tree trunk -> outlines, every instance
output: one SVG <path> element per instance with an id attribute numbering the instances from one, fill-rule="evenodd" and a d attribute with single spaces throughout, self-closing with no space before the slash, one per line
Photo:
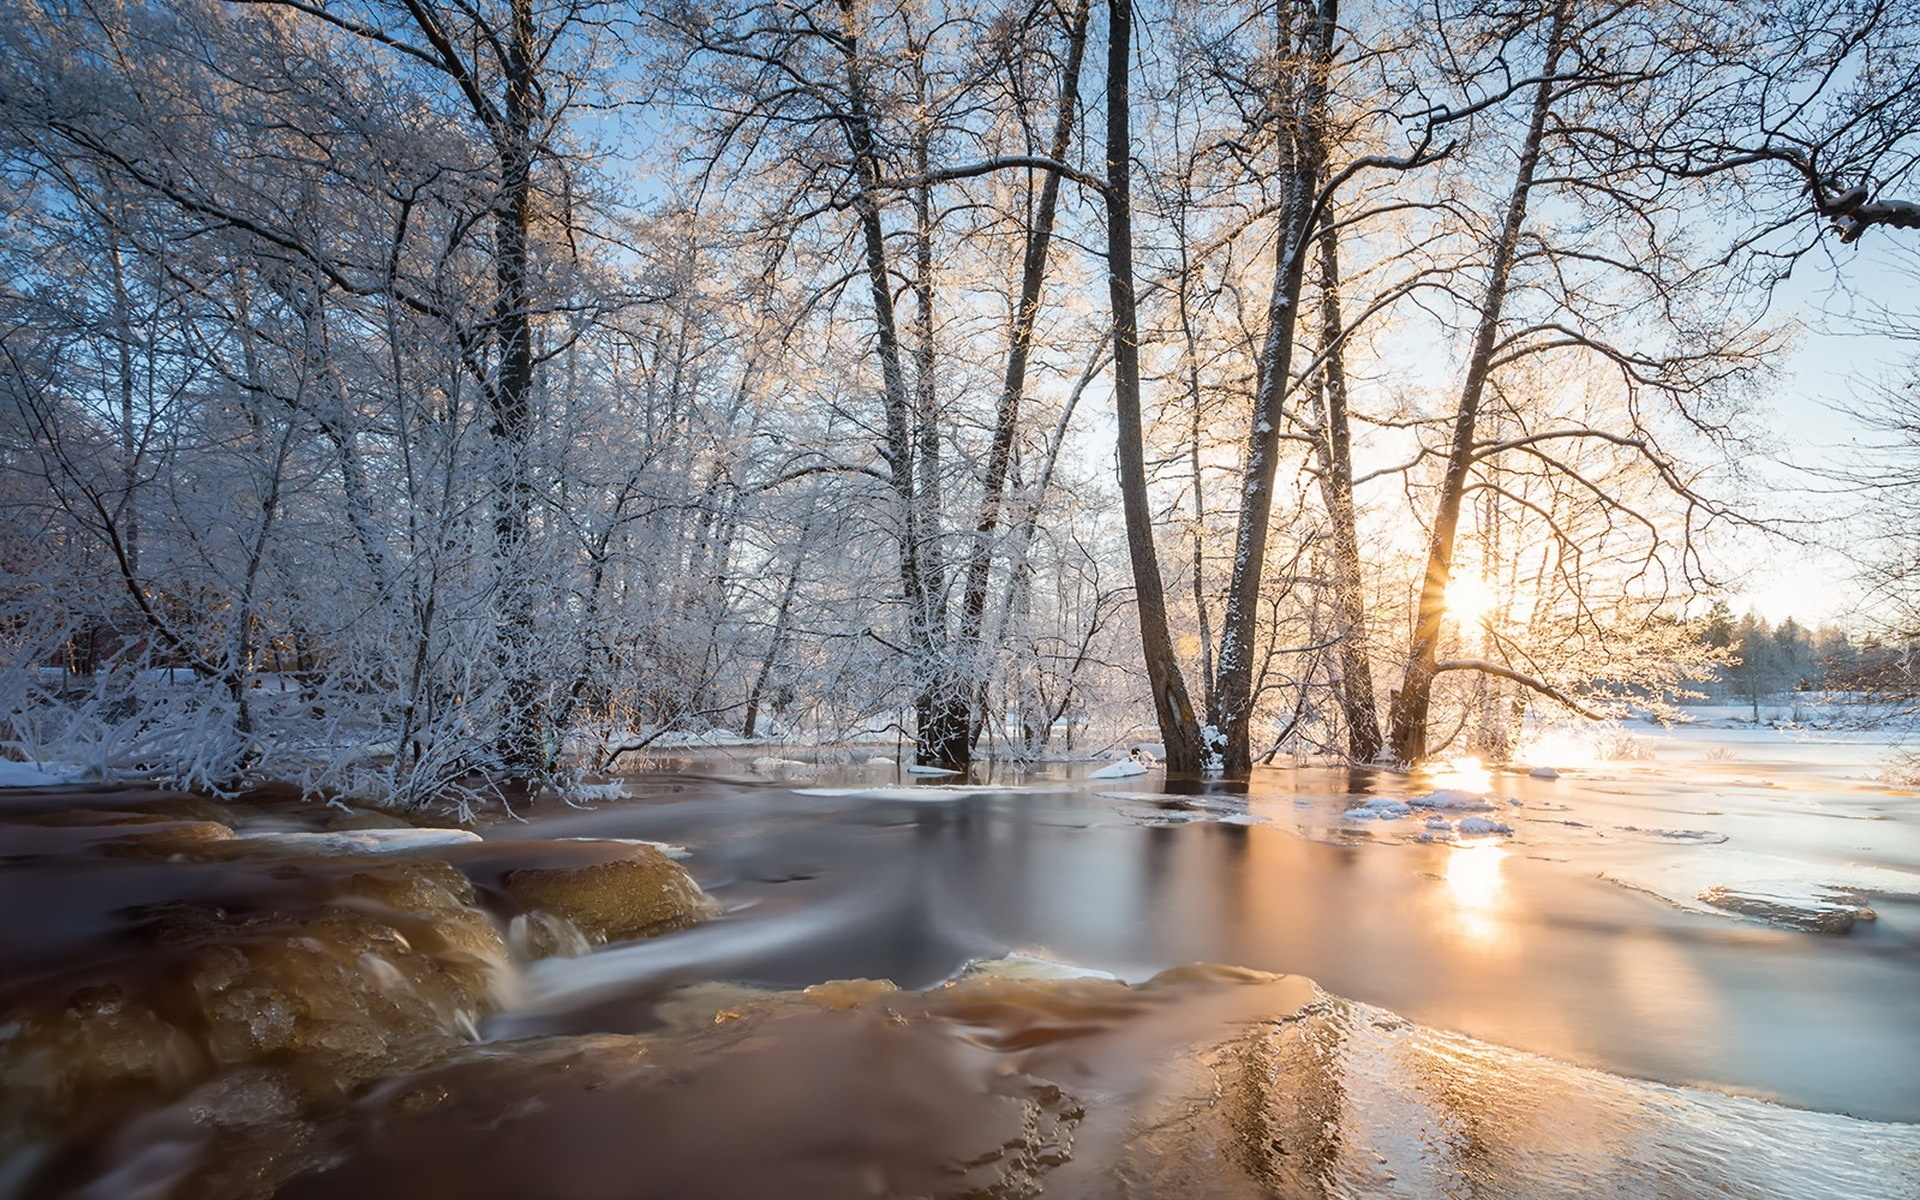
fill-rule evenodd
<path id="1" fill-rule="evenodd" d="M 1338 240 L 1330 216 L 1324 216 L 1317 241 L 1320 261 L 1322 353 L 1320 430 L 1314 446 L 1320 460 L 1319 483 L 1332 531 L 1330 551 L 1340 680 L 1339 697 L 1346 727 L 1349 755 L 1355 762 L 1370 762 L 1380 754 L 1382 741 L 1373 687 L 1369 634 L 1355 513 L 1347 384 L 1344 368 L 1344 325 L 1341 312 Z"/>
<path id="2" fill-rule="evenodd" d="M 547 736 L 543 692 L 531 649 L 535 634 L 535 608 L 529 555 L 532 499 L 527 460 L 533 433 L 534 358 L 530 304 L 530 232 L 532 221 L 533 123 L 539 102 L 535 80 L 532 0 L 512 0 L 503 124 L 495 135 L 502 189 L 495 218 L 495 269 L 498 292 L 492 323 L 500 361 L 486 391 L 493 448 L 493 480 L 498 664 L 505 678 L 505 714 L 496 750 L 504 767 L 514 775 L 535 775 L 550 769 L 553 749 Z"/>
<path id="3" fill-rule="evenodd" d="M 1106 153 L 1109 280 L 1114 333 L 1114 383 L 1117 423 L 1116 454 L 1145 665 L 1170 773 L 1194 773 L 1202 767 L 1204 747 L 1170 636 L 1163 588 L 1154 541 L 1145 470 L 1138 337 L 1131 237 L 1129 79 L 1131 31 L 1131 0 L 1109 0 L 1110 24 L 1107 70 L 1108 112 Z"/>
<path id="4" fill-rule="evenodd" d="M 1266 335 L 1260 354 L 1252 423 L 1243 464 L 1242 502 L 1224 620 L 1212 720 L 1225 739 L 1223 767 L 1231 774 L 1244 774 L 1252 768 L 1251 731 L 1254 662 L 1258 612 L 1279 447 L 1307 247 L 1314 233 L 1314 207 L 1324 175 L 1326 97 L 1337 19 L 1336 0 L 1295 0 L 1295 5 L 1282 5 L 1275 53 L 1287 55 L 1296 39 L 1288 27 L 1291 7 L 1304 7 L 1307 20 L 1297 39 L 1307 52 L 1299 95 L 1282 95 L 1276 107 L 1295 122 L 1284 136 L 1291 182 L 1282 216 Z"/>
<path id="5" fill-rule="evenodd" d="M 1427 725 L 1445 612 L 1445 592 L 1449 582 L 1460 513 L 1472 460 L 1481 402 L 1491 366 L 1516 251 L 1527 215 L 1529 195 L 1540 159 L 1546 123 L 1554 100 L 1555 76 L 1564 47 L 1569 0 L 1559 0 L 1553 11 L 1540 82 L 1534 85 L 1529 127 L 1521 148 L 1514 181 L 1496 240 L 1472 350 L 1469 358 L 1429 544 L 1429 552 L 1418 601 L 1414 632 L 1404 679 L 1392 706 L 1390 740 L 1393 755 L 1405 763 L 1415 763 L 1427 756 Z"/>

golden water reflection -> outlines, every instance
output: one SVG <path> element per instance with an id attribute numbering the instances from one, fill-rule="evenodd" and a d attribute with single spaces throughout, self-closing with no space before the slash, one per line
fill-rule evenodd
<path id="1" fill-rule="evenodd" d="M 1503 941 L 1502 923 L 1497 912 L 1505 885 L 1503 864 L 1510 852 L 1495 840 L 1462 843 L 1451 848 L 1442 878 L 1454 909 L 1454 925 L 1469 944 L 1481 949 L 1492 949 Z"/>

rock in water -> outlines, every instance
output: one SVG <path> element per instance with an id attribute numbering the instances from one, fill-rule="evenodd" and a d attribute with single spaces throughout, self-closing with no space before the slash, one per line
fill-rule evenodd
<path id="1" fill-rule="evenodd" d="M 505 889 L 523 908 L 566 919 L 593 944 L 655 936 L 678 930 L 718 914 L 719 908 L 680 865 L 652 846 L 621 844 L 625 855 L 610 860 L 573 865 L 530 867 L 506 871 L 501 880 Z"/>
<path id="2" fill-rule="evenodd" d="M 1457 832 L 1463 836 L 1485 836 L 1490 835 L 1511 836 L 1514 831 L 1510 825 L 1484 817 L 1474 816 L 1467 816 L 1460 819 L 1457 826 Z"/>
<path id="3" fill-rule="evenodd" d="M 1385 797 L 1376 797 L 1345 811 L 1344 818 L 1352 820 L 1388 820 L 1404 818 L 1411 815 L 1411 809 L 1407 803 L 1396 799 Z"/>
<path id="4" fill-rule="evenodd" d="M 1421 797 L 1412 798 L 1409 803 L 1416 807 L 1455 811 L 1487 811 L 1496 807 L 1484 794 L 1456 789 L 1440 789 Z"/>

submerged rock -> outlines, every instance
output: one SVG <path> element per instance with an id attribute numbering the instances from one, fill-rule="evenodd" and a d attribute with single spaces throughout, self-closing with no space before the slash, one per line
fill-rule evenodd
<path id="1" fill-rule="evenodd" d="M 1920 1161 L 1920 1131 L 1605 1074 L 1418 1026 L 1390 1012 L 1331 996 L 1303 979 L 1211 964 L 1169 970 L 1144 983 L 970 975 L 920 993 L 876 980 L 841 980 L 780 994 L 709 982 L 680 989 L 664 1005 L 676 1010 L 659 1034 L 550 1037 L 463 1047 L 426 1069 L 373 1086 L 327 1120 L 291 1130 L 270 1076 L 234 1085 L 260 1094 L 255 1124 L 231 1097 L 199 1092 L 101 1169 L 120 1182 L 164 1183 L 144 1194 L 180 1200 L 398 1200 L 429 1195 L 475 1200 L 683 1200 L 839 1200 L 859 1196 L 910 1196 L 936 1200 L 1143 1197 L 1322 1200 L 1338 1197 L 1457 1196 L 1691 1200 L 1906 1195 Z M 253 1164 L 255 1191 L 247 1191 L 233 1164 Z M 198 1146 L 169 1160 L 160 1150 Z"/>
<path id="2" fill-rule="evenodd" d="M 1406 802 L 1386 797 L 1376 797 L 1345 811 L 1344 818 L 1352 820 L 1389 820 L 1405 818 L 1411 815 L 1412 810 Z"/>
<path id="3" fill-rule="evenodd" d="M 1458 822 L 1456 828 L 1458 833 L 1463 836 L 1485 836 L 1489 835 L 1510 836 L 1515 832 L 1510 825 L 1481 816 L 1464 816 Z"/>
<path id="4" fill-rule="evenodd" d="M 500 934 L 474 905 L 472 885 L 447 863 L 386 861 L 331 863 L 332 870 L 310 878 L 293 862 L 275 868 L 280 900 L 307 889 L 312 905 L 237 911 L 206 903 L 161 903 L 134 910 L 122 936 L 129 952 L 9 990 L 0 1042 L 0 1143 L 35 1136 L 100 1116 L 102 1103 L 124 1104 L 173 1093 L 226 1069 L 277 1064 L 292 1068 L 305 1087 L 323 1094 L 429 1060 L 471 1037 L 477 1015 L 489 1010 L 508 958 Z"/>

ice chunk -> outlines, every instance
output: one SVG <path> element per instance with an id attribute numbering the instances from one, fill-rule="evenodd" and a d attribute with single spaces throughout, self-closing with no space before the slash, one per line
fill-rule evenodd
<path id="1" fill-rule="evenodd" d="M 755 774 L 772 778 L 789 778 L 810 776 L 816 773 L 813 765 L 801 761 L 771 756 L 759 756 L 752 761 L 751 768 Z"/>
<path id="2" fill-rule="evenodd" d="M 942 776 L 958 774 L 958 771 L 932 766 L 915 764 L 907 767 L 907 772 L 912 775 L 919 776 Z"/>
<path id="3" fill-rule="evenodd" d="M 1542 766 L 1533 768 L 1529 772 L 1530 777 L 1547 780 L 1559 779 L 1560 775 L 1556 768 Z"/>
<path id="4" fill-rule="evenodd" d="M 1122 759 L 1109 764 L 1091 773 L 1088 778 L 1103 780 L 1137 777 L 1148 773 L 1148 768 L 1141 763 L 1130 759 Z"/>
<path id="5" fill-rule="evenodd" d="M 1436 814 L 1428 818 L 1426 822 L 1426 826 L 1431 829 L 1447 830 L 1452 828 L 1451 823 L 1447 818 Z"/>

